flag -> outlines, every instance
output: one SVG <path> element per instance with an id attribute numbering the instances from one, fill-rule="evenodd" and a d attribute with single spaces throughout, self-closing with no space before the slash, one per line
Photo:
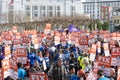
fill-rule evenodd
<path id="1" fill-rule="evenodd" d="M 10 0 L 12 1 L 8 4 L 9 6 L 13 4 L 14 0 Z"/>

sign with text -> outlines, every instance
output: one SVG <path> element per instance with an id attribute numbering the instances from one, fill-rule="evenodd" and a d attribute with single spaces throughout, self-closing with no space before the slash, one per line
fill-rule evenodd
<path id="1" fill-rule="evenodd" d="M 48 80 L 48 78 L 46 74 L 44 73 L 30 73 L 30 80 Z"/>
<path id="2" fill-rule="evenodd" d="M 24 56 L 24 58 L 27 54 L 27 50 L 24 48 L 17 48 L 15 52 L 17 53 L 17 56 Z"/>
<path id="3" fill-rule="evenodd" d="M 11 53 L 11 49 L 9 45 L 6 45 L 5 48 L 4 53 L 5 51 L 5 56 L 9 56 Z"/>
<path id="4" fill-rule="evenodd" d="M 112 47 L 111 50 L 111 65 L 114 66 L 120 66 L 120 62 L 119 64 L 120 60 L 120 47 Z"/>
<path id="5" fill-rule="evenodd" d="M 110 66 L 110 57 L 100 56 L 99 55 L 97 59 L 99 66 L 107 67 L 105 68 L 110 68 L 111 64 Z"/>

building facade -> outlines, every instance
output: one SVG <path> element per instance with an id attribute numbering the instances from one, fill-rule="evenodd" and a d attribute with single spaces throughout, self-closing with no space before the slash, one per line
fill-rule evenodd
<path id="1" fill-rule="evenodd" d="M 31 21 L 40 20 L 51 17 L 58 17 L 60 16 L 65 17 L 70 16 L 75 17 L 73 16 L 81 15 L 83 11 L 82 10 L 82 4 L 80 0 L 14 0 L 14 2 L 12 4 L 8 5 L 12 0 L 2 0 L 3 2 L 2 1 L 3 5 L 2 6 L 3 8 L 1 12 L 2 12 L 1 15 L 5 15 L 7 16 L 2 16 L 3 22 L 3 23 L 7 22 L 12 21 L 11 19 L 8 18 L 13 17 L 13 22 L 17 22 L 21 21 L 22 22 L 27 21 Z"/>
<path id="2" fill-rule="evenodd" d="M 87 0 L 84 2 L 82 2 L 83 6 L 83 13 L 85 14 L 89 14 L 91 18 L 103 20 L 103 16 L 108 16 L 106 18 L 110 20 L 111 20 L 112 15 L 111 12 L 112 14 L 111 10 L 112 12 L 112 7 L 116 7 L 120 6 L 120 0 Z M 102 10 L 103 9 L 107 12 L 102 13 L 101 9 Z"/>

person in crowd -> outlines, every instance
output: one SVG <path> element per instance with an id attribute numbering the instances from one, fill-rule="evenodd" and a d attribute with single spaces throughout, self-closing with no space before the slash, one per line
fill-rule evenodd
<path id="1" fill-rule="evenodd" d="M 39 65 L 38 61 L 36 60 L 35 59 L 34 66 L 30 68 L 29 72 L 32 73 L 36 73 L 43 72 L 43 71 Z"/>
<path id="2" fill-rule="evenodd" d="M 78 76 L 80 80 L 85 80 L 85 74 L 84 70 L 80 69 L 79 69 L 77 73 L 77 77 Z"/>
<path id="3" fill-rule="evenodd" d="M 64 65 L 63 66 L 63 62 L 62 58 L 58 58 L 56 63 L 53 64 L 50 69 L 48 73 L 49 77 L 49 80 L 53 80 L 51 79 L 56 80 L 67 80 L 67 71 Z"/>
<path id="4" fill-rule="evenodd" d="M 76 75 L 75 74 L 75 67 L 74 66 L 70 66 L 69 69 L 68 79 L 66 80 L 79 80 L 78 76 Z"/>
<path id="5" fill-rule="evenodd" d="M 109 79 L 112 80 L 116 80 L 115 77 L 116 77 L 116 73 L 114 68 L 110 68 L 110 75 Z"/>
<path id="6" fill-rule="evenodd" d="M 29 52 L 28 56 L 27 54 L 28 60 L 30 60 L 30 67 L 32 67 L 34 65 L 35 55 L 33 48 L 30 54 Z"/>
<path id="7" fill-rule="evenodd" d="M 98 76 L 97 80 L 111 80 L 109 79 L 104 76 L 104 72 L 102 70 L 98 70 L 97 72 L 97 76 Z"/>
<path id="8" fill-rule="evenodd" d="M 84 71 L 87 72 L 91 71 L 92 69 L 92 67 L 89 62 L 88 59 L 85 58 L 83 61 L 83 63 L 85 66 L 84 67 Z"/>
<path id="9" fill-rule="evenodd" d="M 39 53 L 38 51 L 38 54 L 35 58 L 35 60 L 37 60 L 40 66 L 41 65 L 43 64 L 43 58 L 41 50 Z"/>
<path id="10" fill-rule="evenodd" d="M 88 71 L 86 72 L 85 73 L 85 80 L 86 80 L 90 72 Z"/>
<path id="11" fill-rule="evenodd" d="M 71 53 L 70 56 L 69 65 L 72 64 L 76 65 L 75 66 L 75 73 L 77 73 L 78 67 L 79 69 L 77 59 L 75 58 L 73 53 Z"/>
<path id="12" fill-rule="evenodd" d="M 46 63 L 47 71 L 46 69 L 47 73 L 50 68 L 50 64 L 49 53 L 46 53 L 44 59 Z"/>
<path id="13" fill-rule="evenodd" d="M 65 55 L 63 54 L 63 50 L 61 48 L 57 54 L 56 54 L 54 58 L 54 62 L 56 62 L 58 58 L 62 58 L 60 59 L 65 60 Z"/>
<path id="14" fill-rule="evenodd" d="M 3 80 L 15 80 L 13 79 L 9 76 L 8 76 Z"/>
<path id="15" fill-rule="evenodd" d="M 18 69 L 18 78 L 24 80 L 26 75 L 26 71 L 21 67 L 23 67 L 21 62 L 19 62 L 17 63 Z"/>

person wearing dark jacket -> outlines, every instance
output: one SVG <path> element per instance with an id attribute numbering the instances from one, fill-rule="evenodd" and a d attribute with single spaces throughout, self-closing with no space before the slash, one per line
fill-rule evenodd
<path id="1" fill-rule="evenodd" d="M 63 62 L 61 58 L 58 58 L 56 63 L 52 65 L 49 71 L 48 72 L 49 80 L 67 80 L 67 71 L 64 65 L 63 66 Z"/>

